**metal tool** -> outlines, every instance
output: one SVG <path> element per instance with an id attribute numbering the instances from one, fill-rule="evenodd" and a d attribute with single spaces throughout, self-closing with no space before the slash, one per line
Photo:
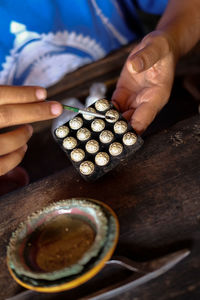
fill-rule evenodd
<path id="1" fill-rule="evenodd" d="M 114 118 L 111 116 L 107 116 L 103 114 L 94 112 L 91 112 L 86 109 L 81 109 L 79 108 L 66 105 L 62 104 L 64 105 L 62 105 L 65 110 L 67 110 L 75 112 L 82 114 L 89 115 L 99 118 L 105 118 L 109 120 L 113 120 Z"/>
<path id="2" fill-rule="evenodd" d="M 82 298 L 79 300 L 87 300 L 85 299 L 94 300 L 98 300 L 102 299 L 105 300 L 111 297 L 117 296 L 124 292 L 139 286 L 151 280 L 160 276 L 169 270 L 186 257 L 191 253 L 187 248 L 182 250 L 178 251 L 157 259 L 142 263 L 136 262 L 132 260 L 128 259 L 124 257 L 119 257 L 115 259 L 110 260 L 105 264 L 117 264 L 125 268 L 134 272 L 143 274 L 137 279 L 133 280 L 132 281 L 130 277 L 126 282 L 120 283 L 117 285 L 111 286 L 108 288 L 101 290 L 94 294 L 86 298 Z"/>
<path id="3" fill-rule="evenodd" d="M 177 251 L 160 258 L 159 258 L 145 262 L 137 262 L 125 257 L 114 257 L 105 264 L 109 266 L 118 265 L 142 276 L 136 279 L 131 278 L 134 276 L 130 276 L 126 281 L 121 282 L 116 285 L 112 285 L 95 293 L 89 295 L 85 297 L 79 298 L 79 300 L 105 300 L 119 295 L 135 288 L 160 276 L 165 273 L 172 268 L 190 254 L 190 252 L 187 248 Z M 5 299 L 8 300 L 16 300 L 41 299 L 47 299 L 45 294 L 40 294 L 34 291 L 28 290 L 10 298 Z M 67 298 L 67 290 L 66 292 L 66 300 Z"/>

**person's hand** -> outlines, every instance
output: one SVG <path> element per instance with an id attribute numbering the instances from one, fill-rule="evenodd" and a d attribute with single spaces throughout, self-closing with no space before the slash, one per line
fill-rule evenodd
<path id="1" fill-rule="evenodd" d="M 40 87 L 26 86 L 22 87 L 14 86 L 0 86 L 0 128 L 4 128 L 15 125 L 26 124 L 21 126 L 16 129 L 0 134 L 0 176 L 5 174 L 17 166 L 21 162 L 27 149 L 27 143 L 33 132 L 32 126 L 28 124 L 33 122 L 55 118 L 62 113 L 62 106 L 57 102 L 46 102 L 44 101 L 47 95 L 46 90 Z"/>
<path id="2" fill-rule="evenodd" d="M 115 90 L 112 97 L 113 102 L 130 122 L 132 126 L 138 133 L 142 133 L 154 119 L 156 115 L 168 101 L 173 83 L 176 60 L 172 44 L 168 37 L 163 33 L 159 31 L 154 31 L 146 36 L 133 50 L 130 54 L 123 68 Z"/>

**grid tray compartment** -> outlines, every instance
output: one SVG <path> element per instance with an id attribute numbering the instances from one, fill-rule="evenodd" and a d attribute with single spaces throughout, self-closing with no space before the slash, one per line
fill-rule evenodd
<path id="1" fill-rule="evenodd" d="M 122 116 L 113 104 L 109 101 L 109 108 L 103 111 L 98 111 L 94 105 L 99 101 L 103 101 L 101 99 L 92 104 L 89 108 L 92 108 L 96 110 L 96 112 L 103 113 L 105 114 L 109 109 L 114 110 L 119 113 L 119 117 L 116 121 L 111 123 L 105 119 L 100 119 L 105 121 L 105 128 L 99 132 L 94 132 L 91 127 L 92 122 L 97 118 L 90 120 L 85 120 L 82 114 L 78 114 L 73 118 L 80 117 L 83 121 L 81 128 L 87 128 L 91 133 L 90 138 L 84 141 L 79 140 L 77 137 L 77 133 L 79 129 L 72 129 L 70 126 L 69 121 L 61 126 L 68 126 L 69 130 L 68 134 L 64 137 L 58 137 L 56 133 L 57 131 L 54 132 L 56 140 L 62 149 L 67 155 L 70 160 L 81 176 L 87 181 L 94 181 L 113 169 L 123 161 L 128 159 L 130 157 L 142 146 L 143 142 L 142 138 L 137 134 L 127 121 Z M 95 161 L 95 157 L 99 152 L 103 152 L 109 154 L 109 161 L 106 165 L 102 166 L 97 165 Z M 99 148 L 98 152 L 92 154 L 87 152 L 86 147 L 86 143 L 90 140 L 96 140 L 99 144 Z M 116 142 L 120 143 L 123 147 L 122 153 L 116 156 L 111 155 L 109 151 L 109 146 Z M 102 143 L 99 138 L 102 131 L 107 130 L 112 132 L 114 136 L 113 140 L 108 143 Z M 85 155 L 84 159 L 76 163 L 71 157 L 71 152 L 75 149 L 81 149 L 84 151 Z M 126 122 L 127 126 L 127 130 L 123 133 L 119 134 L 114 131 L 114 126 L 117 121 L 122 121 Z M 94 169 L 91 174 L 83 174 L 80 170 L 86 160 L 93 163 Z M 73 149 L 66 149 L 63 145 L 64 140 L 70 137 L 76 138 L 77 144 Z M 123 141 L 123 136 L 127 133 L 134 134 L 135 138 L 135 143 L 132 145 L 126 145 Z"/>

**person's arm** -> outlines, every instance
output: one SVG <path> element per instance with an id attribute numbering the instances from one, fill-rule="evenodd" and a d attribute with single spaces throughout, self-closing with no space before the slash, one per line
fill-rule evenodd
<path id="1" fill-rule="evenodd" d="M 62 113 L 62 105 L 54 101 L 48 102 L 44 101 L 47 95 L 46 89 L 40 87 L 26 86 L 22 87 L 18 86 L 0 86 L 0 128 L 4 128 L 15 125 L 21 125 L 21 126 L 16 129 L 0 134 L 0 176 L 6 174 L 20 163 L 27 149 L 27 143 L 32 134 L 33 129 L 32 129 L 31 125 L 22 125 L 25 124 L 43 120 L 51 119 L 56 117 Z"/>
<path id="2" fill-rule="evenodd" d="M 160 20 L 157 26 L 157 30 L 160 30 L 166 33 L 171 39 L 174 46 L 174 51 L 176 51 L 176 56 L 180 57 L 188 53 L 200 39 L 200 0 L 170 0 L 164 14 Z"/>
<path id="3" fill-rule="evenodd" d="M 143 49 L 134 54 L 132 61 L 135 71 L 140 72 L 149 68 L 154 64 L 161 58 L 165 56 L 169 51 L 172 51 L 177 61 L 181 56 L 182 56 L 188 53 L 200 39 L 200 0 L 170 0 L 167 7 L 156 28 L 155 32 L 150 33 L 143 39 L 142 43 Z"/>
<path id="4" fill-rule="evenodd" d="M 173 82 L 176 63 L 179 58 L 184 55 L 197 43 L 200 38 L 200 0 L 170 0 L 167 7 L 156 28 L 156 30 L 148 34 L 133 50 L 130 54 L 126 62 L 122 71 L 112 98 L 113 102 L 120 108 L 126 118 L 130 120 L 131 124 L 137 132 L 142 133 L 154 119 L 156 115 L 168 101 L 170 94 Z"/>

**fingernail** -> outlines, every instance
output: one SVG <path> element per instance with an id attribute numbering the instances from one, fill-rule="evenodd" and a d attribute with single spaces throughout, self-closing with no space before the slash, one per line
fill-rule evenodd
<path id="1" fill-rule="evenodd" d="M 60 115 L 62 111 L 62 106 L 59 104 L 54 103 L 54 104 L 51 105 L 51 113 L 54 115 Z"/>
<path id="2" fill-rule="evenodd" d="M 38 100 L 45 100 L 47 96 L 47 91 L 44 89 L 40 88 L 36 90 L 36 96 Z"/>
<path id="3" fill-rule="evenodd" d="M 141 72 L 142 71 L 144 67 L 144 63 L 142 59 L 143 58 L 137 57 L 135 57 L 132 61 L 132 66 L 134 70 L 134 71 L 139 72 Z"/>
<path id="4" fill-rule="evenodd" d="M 26 152 L 28 147 L 26 143 L 22 148 L 23 151 Z"/>
<path id="5" fill-rule="evenodd" d="M 30 137 L 33 133 L 33 127 L 30 125 L 28 124 L 26 125 L 28 130 L 30 134 Z"/>

